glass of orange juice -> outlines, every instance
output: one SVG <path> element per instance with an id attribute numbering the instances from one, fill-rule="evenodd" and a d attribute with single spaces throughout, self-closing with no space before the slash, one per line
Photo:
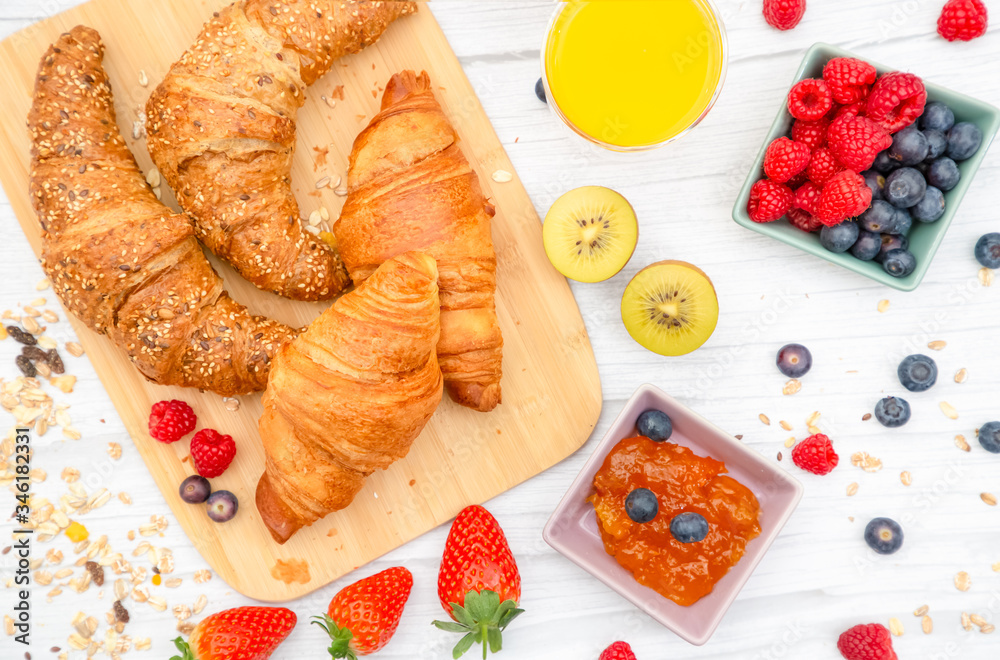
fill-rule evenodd
<path id="1" fill-rule="evenodd" d="M 721 91 L 727 69 L 727 45 L 724 25 L 711 0 L 576 0 L 562 3 L 553 15 L 542 52 L 543 82 L 550 107 L 575 132 L 598 145 L 615 151 L 640 151 L 662 146 L 685 134 L 706 116 Z"/>

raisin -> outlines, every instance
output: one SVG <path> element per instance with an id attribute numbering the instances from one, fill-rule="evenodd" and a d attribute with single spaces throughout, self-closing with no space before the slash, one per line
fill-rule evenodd
<path id="1" fill-rule="evenodd" d="M 16 326 L 11 325 L 5 327 L 9 335 L 18 342 L 25 345 L 33 345 L 37 344 L 37 339 L 31 334 Z"/>
<path id="2" fill-rule="evenodd" d="M 95 562 L 89 561 L 84 565 L 92 577 L 92 581 L 98 586 L 103 586 L 105 578 L 104 572 L 104 568 Z"/>
<path id="3" fill-rule="evenodd" d="M 130 619 L 128 612 L 118 599 L 113 604 L 114 613 L 116 620 L 122 623 L 128 623 Z"/>
<path id="4" fill-rule="evenodd" d="M 22 348 L 21 354 L 32 361 L 37 361 L 48 362 L 48 353 L 37 346 L 31 346 L 27 345 Z"/>
<path id="5" fill-rule="evenodd" d="M 53 348 L 47 351 L 46 355 L 47 357 L 47 362 L 54 374 L 63 374 L 65 371 L 65 367 L 62 359 L 57 350 Z"/>
<path id="6" fill-rule="evenodd" d="M 21 371 L 25 377 L 32 378 L 38 374 L 34 364 L 32 363 L 30 359 L 23 355 L 18 355 L 15 360 L 17 366 Z"/>

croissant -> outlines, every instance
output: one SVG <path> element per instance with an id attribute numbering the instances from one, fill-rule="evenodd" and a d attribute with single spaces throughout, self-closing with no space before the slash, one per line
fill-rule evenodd
<path id="1" fill-rule="evenodd" d="M 443 385 L 435 350 L 441 330 L 436 265 L 431 257 L 413 251 L 386 261 L 374 274 L 318 317 L 298 338 L 279 348 L 263 398 L 264 412 L 258 424 L 266 455 L 266 467 L 256 492 L 256 505 L 274 539 L 282 544 L 298 529 L 350 504 L 369 475 L 403 458 L 441 401 Z"/>
<path id="2" fill-rule="evenodd" d="M 158 202 L 117 128 L 111 88 L 102 64 L 103 46 L 97 31 L 79 25 L 49 48 L 41 62 L 28 121 L 32 147 L 30 194 L 43 231 L 42 264 L 64 306 L 93 330 L 107 335 L 148 379 L 158 383 L 196 387 L 229 396 L 263 389 L 274 352 L 294 332 L 285 325 L 252 314 L 229 297 L 194 237 L 190 221 Z"/>
<path id="3" fill-rule="evenodd" d="M 459 404 L 481 411 L 490 411 L 501 401 L 502 339 L 494 302 L 496 261 L 489 224 L 495 211 L 482 194 L 477 177 L 457 144 L 458 136 L 433 95 L 427 73 L 404 72 L 394 75 L 386 87 L 380 112 L 354 142 L 349 163 L 347 200 L 334 230 L 345 263 L 355 283 L 365 280 L 383 261 L 406 250 L 422 250 L 436 259 L 440 275 L 441 331 L 438 356 L 449 394 Z"/>
<path id="4" fill-rule="evenodd" d="M 410 2 L 363 2 L 339 0 L 241 0 L 221 10 L 205 26 L 194 45 L 175 63 L 147 102 L 148 148 L 152 159 L 176 194 L 179 205 L 194 219 L 199 239 L 212 251 L 259 288 L 301 301 L 331 299 L 350 283 L 336 250 L 304 231 L 289 179 L 296 136 L 295 114 L 305 99 L 305 87 L 316 81 L 339 57 L 356 52 L 375 41 L 396 17 L 416 10 Z"/>

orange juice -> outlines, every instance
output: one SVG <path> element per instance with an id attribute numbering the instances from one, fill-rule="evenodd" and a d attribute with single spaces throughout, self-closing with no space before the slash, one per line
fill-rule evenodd
<path id="1" fill-rule="evenodd" d="M 548 96 L 553 107 L 574 130 L 607 147 L 626 150 L 656 146 L 673 139 L 698 122 L 710 108 L 721 86 L 725 68 L 724 30 L 707 0 L 601 0 L 592 2 L 567 2 L 558 10 L 550 28 L 543 57 Z"/>

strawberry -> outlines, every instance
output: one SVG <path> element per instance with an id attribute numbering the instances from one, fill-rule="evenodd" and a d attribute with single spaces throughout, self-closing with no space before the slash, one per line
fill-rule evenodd
<path id="1" fill-rule="evenodd" d="M 201 621 L 191 633 L 187 644 L 179 637 L 173 641 L 182 655 L 172 657 L 171 660 L 266 660 L 288 636 L 296 625 L 297 617 L 293 612 L 285 608 L 273 607 L 239 607 L 214 614 Z"/>
<path id="2" fill-rule="evenodd" d="M 489 650 L 495 653 L 502 649 L 501 633 L 523 610 L 518 608 L 521 591 L 520 575 L 504 534 L 495 518 L 483 507 L 474 504 L 459 512 L 452 526 L 446 543 L 438 580 L 438 593 L 442 606 L 455 622 L 434 621 L 434 625 L 443 630 L 465 634 L 453 650 L 453 657 L 457 659 L 477 643 L 482 644 L 484 660 Z"/>
<path id="3" fill-rule="evenodd" d="M 333 658 L 346 658 L 356 660 L 358 655 L 368 655 L 379 651 L 390 641 L 398 626 L 413 585 L 413 577 L 408 569 L 401 567 L 393 567 L 349 585 L 336 594 L 331 601 L 326 615 L 313 617 L 313 622 L 325 630 L 331 637 L 332 643 L 328 650 Z"/>

